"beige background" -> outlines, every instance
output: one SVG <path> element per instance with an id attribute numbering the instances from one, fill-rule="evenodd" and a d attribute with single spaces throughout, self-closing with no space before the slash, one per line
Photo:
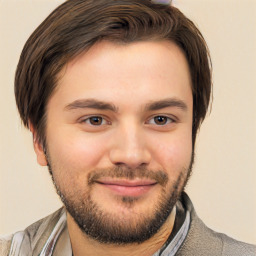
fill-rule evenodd
<path id="1" fill-rule="evenodd" d="M 224 232 L 237 239 L 252 243 L 256 243 L 256 110 L 256 19 L 256 1 L 217 0 L 177 0 L 173 2 L 197 24 L 203 33 L 209 45 L 211 51 L 214 69 L 214 100 L 211 114 L 207 119 L 202 127 L 198 138 L 196 164 L 194 168 L 194 173 L 187 190 L 193 201 L 198 213 L 208 226 L 220 232 Z M 51 0 L 38 1 L 26 0 L 13 1 L 7 0 L 0 0 L 0 132 L 0 234 L 4 235 L 24 228 L 28 225 L 58 208 L 61 204 L 53 188 L 47 170 L 37 165 L 30 134 L 22 127 L 16 109 L 13 92 L 13 78 L 18 58 L 25 41 L 31 33 L 56 5 L 63 1 Z"/>

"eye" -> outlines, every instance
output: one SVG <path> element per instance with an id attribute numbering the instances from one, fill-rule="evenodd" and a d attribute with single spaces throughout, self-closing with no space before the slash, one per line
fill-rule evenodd
<path id="1" fill-rule="evenodd" d="M 88 118 L 83 120 L 84 123 L 94 126 L 98 126 L 107 124 L 108 123 L 103 117 L 97 116 L 92 116 Z"/>
<path id="2" fill-rule="evenodd" d="M 165 116 L 158 115 L 160 116 L 155 116 L 148 121 L 148 124 L 154 124 L 159 125 L 159 126 L 168 124 L 174 122 L 174 121 L 172 118 Z"/>

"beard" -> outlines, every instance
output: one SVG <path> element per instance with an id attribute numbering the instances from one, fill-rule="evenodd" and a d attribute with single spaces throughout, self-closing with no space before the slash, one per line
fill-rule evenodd
<path id="1" fill-rule="evenodd" d="M 192 167 L 194 159 L 194 154 L 192 153 L 190 165 L 186 168 L 181 169 L 178 178 L 168 186 L 169 177 L 164 170 L 154 171 L 143 168 L 131 169 L 124 166 L 120 166 L 110 169 L 94 170 L 89 173 L 87 181 L 87 187 L 86 191 L 80 191 L 74 188 L 72 192 L 68 192 L 61 188 L 60 182 L 54 176 L 54 171 L 51 164 L 50 157 L 46 154 L 48 162 L 48 168 L 57 192 L 61 199 L 66 209 L 72 217 L 82 232 L 89 237 L 101 243 L 106 244 L 127 245 L 125 244 L 141 243 L 149 239 L 157 233 L 169 217 L 175 205 L 186 185 L 192 172 Z M 136 178 L 149 178 L 156 181 L 161 187 L 161 191 L 152 211 L 146 211 L 139 214 L 133 212 L 133 208 L 139 199 L 137 197 L 125 196 L 115 198 L 132 214 L 128 216 L 119 212 L 112 213 L 107 211 L 94 201 L 92 197 L 92 191 L 97 180 L 104 177 L 113 178 L 118 178 L 132 180 Z M 108 208 L 112 209 L 111 204 Z"/>

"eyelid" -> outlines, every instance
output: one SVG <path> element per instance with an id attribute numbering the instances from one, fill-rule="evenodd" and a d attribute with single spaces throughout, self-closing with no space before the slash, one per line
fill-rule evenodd
<path id="1" fill-rule="evenodd" d="M 101 119 L 107 123 L 104 123 L 97 126 L 101 126 L 106 125 L 112 124 L 111 123 L 106 116 L 97 114 L 93 114 L 95 115 L 91 114 L 93 115 L 84 116 L 81 118 L 79 118 L 78 122 L 81 123 L 85 123 L 92 126 L 96 126 L 98 125 L 93 125 L 89 123 L 87 123 L 85 122 L 91 118 L 96 117 L 103 118 Z"/>
<path id="2" fill-rule="evenodd" d="M 163 126 L 173 123 L 177 123 L 178 121 L 178 119 L 176 117 L 172 116 L 171 116 L 168 114 L 157 114 L 152 116 L 151 116 L 147 119 L 146 124 L 153 124 L 159 126 Z M 154 120 L 155 117 L 163 117 L 167 118 L 170 122 L 167 121 L 167 123 L 162 125 L 158 125 L 154 123 L 150 123 L 150 120 Z"/>

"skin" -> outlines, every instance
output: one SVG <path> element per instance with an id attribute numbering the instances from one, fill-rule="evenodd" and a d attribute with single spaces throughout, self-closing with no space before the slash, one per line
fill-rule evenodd
<path id="1" fill-rule="evenodd" d="M 154 171 L 162 170 L 168 175 L 167 189 L 171 187 L 182 173 L 180 188 L 186 179 L 192 153 L 192 120 L 193 102 L 189 69 L 186 59 L 182 51 L 173 42 L 161 41 L 139 42 L 128 44 L 119 44 L 103 41 L 95 45 L 88 51 L 68 63 L 59 76 L 58 88 L 51 97 L 47 107 L 47 121 L 46 132 L 47 150 L 51 160 L 53 176 L 56 182 L 64 193 L 72 195 L 76 197 L 88 191 L 88 175 L 94 170 L 111 168 L 121 166 L 132 169 L 144 167 Z M 101 184 L 95 183 L 90 190 L 92 200 L 105 212 L 113 214 L 118 222 L 121 217 L 128 221 L 139 221 L 137 215 L 153 214 L 155 207 L 161 196 L 162 188 L 158 183 L 145 186 L 145 179 L 136 177 L 135 181 L 141 184 L 140 188 L 135 188 L 126 180 L 121 180 L 130 184 L 117 184 L 109 187 L 109 181 L 113 182 L 113 178 L 107 179 Z M 163 245 L 172 231 L 175 215 L 175 207 L 168 219 L 155 235 L 143 243 L 120 246 L 103 244 L 86 236 L 80 229 L 71 216 L 67 214 L 68 227 L 74 255 L 151 255 Z M 43 166 L 47 165 L 47 160 L 41 145 L 35 140 L 34 145 L 38 163 Z M 131 205 L 120 200 L 124 195 L 137 200 Z M 98 101 L 111 105 L 113 109 L 99 108 Z M 96 101 L 97 107 L 88 106 L 88 99 Z M 97 121 L 98 125 L 92 122 L 91 116 L 101 117 Z M 31 127 L 33 133 L 36 139 L 36 131 Z M 154 103 L 160 103 L 157 107 L 153 108 Z M 155 118 L 161 115 L 160 122 Z"/>

